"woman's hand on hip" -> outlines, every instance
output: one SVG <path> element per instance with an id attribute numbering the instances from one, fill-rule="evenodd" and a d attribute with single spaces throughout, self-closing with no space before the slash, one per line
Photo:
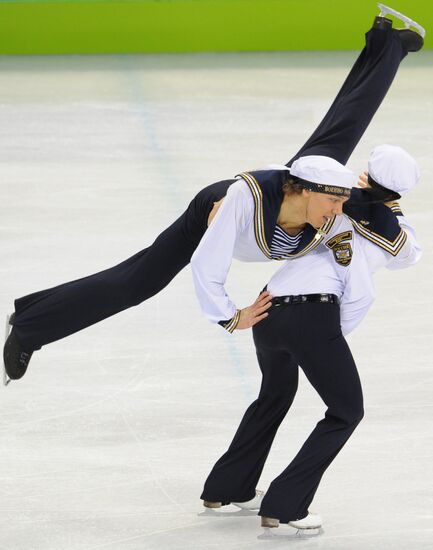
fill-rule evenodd
<path id="1" fill-rule="evenodd" d="M 236 328 L 238 330 L 247 329 L 252 327 L 264 319 L 268 316 L 267 310 L 271 307 L 272 303 L 271 304 L 272 296 L 268 291 L 265 291 L 260 294 L 256 300 L 252 305 L 241 310 L 240 317 L 238 324 Z"/>

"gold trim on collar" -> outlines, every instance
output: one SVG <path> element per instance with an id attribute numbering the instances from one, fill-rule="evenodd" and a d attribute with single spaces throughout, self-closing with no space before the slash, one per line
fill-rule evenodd
<path id="1" fill-rule="evenodd" d="M 243 172 L 238 175 L 242 177 L 249 187 L 254 199 L 255 207 L 254 225 L 256 241 L 260 249 L 267 258 L 279 261 L 287 259 L 292 259 L 306 254 L 318 246 L 333 226 L 335 220 L 335 216 L 327 221 L 321 228 L 319 228 L 313 238 L 301 251 L 293 253 L 287 253 L 278 257 L 272 258 L 271 251 L 266 239 L 264 228 L 263 201 L 263 195 L 259 184 L 255 178 L 249 172 Z"/>
<path id="2" fill-rule="evenodd" d="M 250 189 L 255 203 L 255 212 L 254 221 L 255 235 L 258 246 L 268 259 L 272 259 L 270 248 L 267 243 L 264 228 L 263 203 L 263 195 L 260 187 L 256 179 L 251 174 L 244 172 L 239 174 L 246 182 Z"/>
<path id="3" fill-rule="evenodd" d="M 396 256 L 400 251 L 407 239 L 407 235 L 402 228 L 400 232 L 394 241 L 390 241 L 382 236 L 366 228 L 359 224 L 354 219 L 349 217 L 355 230 L 361 235 L 372 242 L 392 255 L 392 256 Z"/>
<path id="4" fill-rule="evenodd" d="M 325 224 L 318 229 L 313 238 L 301 251 L 293 253 L 286 253 L 285 255 L 272 259 L 278 260 L 293 259 L 304 255 L 315 249 L 323 240 L 326 236 L 334 224 L 335 220 L 335 216 L 329 219 Z"/>

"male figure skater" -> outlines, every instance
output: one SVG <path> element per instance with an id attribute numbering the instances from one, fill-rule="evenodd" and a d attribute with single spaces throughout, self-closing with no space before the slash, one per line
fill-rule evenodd
<path id="1" fill-rule="evenodd" d="M 374 299 L 373 273 L 382 267 L 396 269 L 411 266 L 419 260 L 421 251 L 412 228 L 396 201 L 383 204 L 382 200 L 394 200 L 410 190 L 418 182 L 419 172 L 415 160 L 399 147 L 384 145 L 374 149 L 369 162 L 368 178 L 361 177 L 362 194 L 369 198 L 361 207 L 364 224 L 359 224 L 347 215 L 339 216 L 323 243 L 316 251 L 294 262 L 286 262 L 271 279 L 267 287 L 272 297 L 272 306 L 266 319 L 252 328 L 258 361 L 263 377 L 259 395 L 247 410 L 228 450 L 216 463 L 206 481 L 202 497 L 205 507 L 217 508 L 231 502 L 242 508 L 259 509 L 263 527 L 276 528 L 281 523 L 300 529 L 321 528 L 321 516 L 309 512 L 309 507 L 325 471 L 358 425 L 364 415 L 362 390 L 356 366 L 344 336 L 353 330 L 365 316 Z M 299 366 L 327 406 L 325 416 L 316 426 L 292 462 L 271 484 L 265 495 L 255 489 L 278 428 L 290 408 L 297 390 Z"/>

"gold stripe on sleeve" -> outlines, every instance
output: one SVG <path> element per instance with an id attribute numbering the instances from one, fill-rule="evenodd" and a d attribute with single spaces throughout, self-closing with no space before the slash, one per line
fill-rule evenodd
<path id="1" fill-rule="evenodd" d="M 233 333 L 233 332 L 236 328 L 239 322 L 240 318 L 240 310 L 237 310 L 236 313 L 229 323 L 227 323 L 224 327 L 229 333 Z"/>

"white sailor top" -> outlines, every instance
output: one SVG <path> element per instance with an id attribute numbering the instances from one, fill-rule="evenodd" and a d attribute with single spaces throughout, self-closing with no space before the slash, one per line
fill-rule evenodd
<path id="1" fill-rule="evenodd" d="M 366 315 L 374 300 L 375 295 L 373 275 L 380 268 L 398 269 L 408 267 L 416 263 L 421 258 L 421 249 L 416 240 L 413 229 L 396 204 L 391 210 L 385 211 L 386 206 L 380 205 L 383 217 L 389 221 L 394 217 L 398 224 L 401 241 L 398 252 L 391 252 L 356 229 L 356 223 L 346 215 L 337 217 L 330 233 L 313 253 L 294 262 L 286 262 L 274 275 L 266 287 L 273 296 L 283 296 L 292 294 L 323 293 L 336 294 L 340 299 L 340 314 L 342 331 L 344 335 L 353 331 Z M 381 241 L 385 238 L 380 236 Z"/>
<path id="2" fill-rule="evenodd" d="M 231 333 L 237 327 L 240 312 L 227 294 L 224 287 L 233 257 L 245 262 L 279 260 L 300 257 L 316 248 L 332 226 L 333 219 L 326 223 L 318 234 L 310 224 L 306 226 L 294 251 L 275 257 L 271 248 L 277 220 L 284 195 L 282 188 L 286 176 L 282 170 L 276 169 L 243 173 L 228 189 L 226 196 L 213 220 L 201 240 L 191 259 L 191 265 L 195 289 L 204 315 L 211 321 L 220 324 Z"/>
<path id="3" fill-rule="evenodd" d="M 212 322 L 220 324 L 230 332 L 234 331 L 239 321 L 240 312 L 228 295 L 224 287 L 233 258 L 243 261 L 262 261 L 296 259 L 306 255 L 319 247 L 327 236 L 332 236 L 336 233 L 332 229 L 335 223 L 335 218 L 330 219 L 317 231 L 311 226 L 307 224 L 296 249 L 277 258 L 272 253 L 271 248 L 277 220 L 284 194 L 282 188 L 286 178 L 285 169 L 270 169 L 245 173 L 229 187 L 225 198 L 212 222 L 205 233 L 191 259 L 191 265 L 195 289 L 204 315 Z M 407 241 L 406 234 L 397 221 L 396 213 L 381 204 L 370 204 L 370 195 L 362 190 L 353 190 L 355 196 L 347 210 L 354 228 L 358 233 L 392 256 L 398 255 Z"/>

